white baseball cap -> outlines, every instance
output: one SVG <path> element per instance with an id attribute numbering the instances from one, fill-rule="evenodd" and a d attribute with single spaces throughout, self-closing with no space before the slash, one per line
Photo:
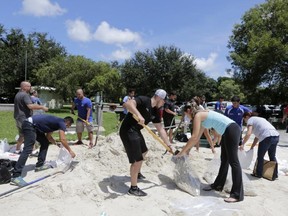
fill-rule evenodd
<path id="1" fill-rule="evenodd" d="M 164 101 L 165 99 L 167 94 L 165 90 L 161 89 L 157 89 L 159 90 L 156 90 L 155 95 L 156 95 L 163 99 Z"/>

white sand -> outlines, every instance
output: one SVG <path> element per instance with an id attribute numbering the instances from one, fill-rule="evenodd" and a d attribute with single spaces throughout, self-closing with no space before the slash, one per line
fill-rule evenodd
<path id="1" fill-rule="evenodd" d="M 146 177 L 145 181 L 140 181 L 138 186 L 149 194 L 145 197 L 134 197 L 126 194 L 130 186 L 129 169 L 129 164 L 119 136 L 115 134 L 105 138 L 100 136 L 97 146 L 90 150 L 85 146 L 71 146 L 77 155 L 74 161 L 74 169 L 63 174 L 57 174 L 32 185 L 0 198 L 0 216 L 16 215 L 31 216 L 37 215 L 46 216 L 93 216 L 162 216 L 209 215 L 235 215 L 252 216 L 287 215 L 288 197 L 288 176 L 284 176 L 287 171 L 288 134 L 282 133 L 281 141 L 277 150 L 277 156 L 280 167 L 279 178 L 273 182 L 263 179 L 257 179 L 250 177 L 251 170 L 243 170 L 247 174 L 246 178 L 257 196 L 245 196 L 243 202 L 228 204 L 222 200 L 230 194 L 223 192 L 219 193 L 214 191 L 206 192 L 201 190 L 199 196 L 194 197 L 178 188 L 174 182 L 173 177 L 174 164 L 171 160 L 171 154 L 161 157 L 164 152 L 162 145 L 158 143 L 148 134 L 144 132 L 149 150 L 146 161 L 143 163 L 142 172 Z M 214 156 L 209 148 L 200 148 L 199 152 L 192 150 L 189 159 L 201 181 L 201 188 L 208 184 L 203 178 L 206 171 L 213 170 L 211 160 Z M 34 169 L 36 158 L 28 158 L 24 174 L 24 179 L 30 181 L 55 172 L 58 168 L 35 173 Z M 59 152 L 59 148 L 55 146 L 50 146 L 47 160 L 55 160 Z M 6 184 L 0 186 L 0 193 L 16 187 Z M 177 148 L 182 146 L 186 143 L 176 143 Z M 218 154 L 221 149 L 217 148 Z"/>

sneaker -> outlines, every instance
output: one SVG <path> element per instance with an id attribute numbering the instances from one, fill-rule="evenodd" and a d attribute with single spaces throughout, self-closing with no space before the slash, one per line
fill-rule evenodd
<path id="1" fill-rule="evenodd" d="M 19 177 L 13 178 L 11 178 L 10 184 L 13 185 L 20 186 L 18 187 L 23 187 L 29 184 L 25 181 L 24 180 L 20 175 Z"/>
<path id="2" fill-rule="evenodd" d="M 75 145 L 82 145 L 83 143 L 83 142 L 78 140 L 78 141 L 73 144 Z"/>
<path id="3" fill-rule="evenodd" d="M 15 150 L 15 152 L 13 153 L 17 154 L 21 154 L 21 150 Z"/>
<path id="4" fill-rule="evenodd" d="M 136 178 L 140 179 L 144 179 L 147 178 L 140 173 L 138 173 L 138 177 Z"/>
<path id="5" fill-rule="evenodd" d="M 32 151 L 32 153 L 30 155 L 30 157 L 38 157 L 39 153 L 39 151 L 37 150 L 36 150 Z"/>
<path id="6" fill-rule="evenodd" d="M 134 191 L 131 187 L 130 190 L 129 188 L 128 195 L 141 196 L 145 196 L 148 194 L 146 193 L 139 188 L 137 187 L 136 191 L 135 189 Z"/>
<path id="7" fill-rule="evenodd" d="M 35 172 L 43 171 L 51 168 L 51 166 L 47 164 L 45 164 L 39 167 L 35 167 Z"/>

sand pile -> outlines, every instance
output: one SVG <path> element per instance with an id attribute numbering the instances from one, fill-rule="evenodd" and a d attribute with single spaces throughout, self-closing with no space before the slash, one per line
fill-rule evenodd
<path id="1" fill-rule="evenodd" d="M 167 154 L 162 156 L 165 150 L 161 144 L 157 143 L 151 135 L 143 131 L 149 151 L 141 171 L 147 178 L 139 182 L 138 186 L 148 193 L 148 197 L 134 197 L 126 194 L 130 186 L 129 168 L 130 166 L 120 138 L 116 133 L 106 137 L 100 137 L 95 148 L 90 149 L 85 145 L 72 147 L 77 155 L 73 162 L 72 169 L 63 174 L 58 174 L 4 197 L 0 198 L 1 215 L 20 215 L 65 216 L 72 216 L 76 215 L 87 216 L 93 215 L 122 216 L 139 216 L 154 215 L 161 216 L 210 215 L 285 215 L 286 207 L 288 203 L 288 177 L 281 173 L 278 180 L 271 182 L 264 179 L 256 180 L 248 175 L 252 170 L 243 170 L 244 174 L 247 173 L 247 181 L 253 182 L 253 189 L 258 196 L 246 196 L 243 202 L 231 204 L 224 203 L 223 198 L 229 194 L 222 192 L 205 192 L 200 190 L 200 196 L 192 196 L 178 188 L 173 177 L 175 164 L 171 161 L 172 155 Z M 191 151 L 188 162 L 193 165 L 193 170 L 201 182 L 200 188 L 208 184 L 203 178 L 207 171 L 216 172 L 219 167 L 210 165 L 215 157 L 208 148 L 200 148 L 200 152 Z M 34 169 L 36 158 L 29 158 L 25 168 L 24 176 L 25 180 L 30 181 L 62 169 L 61 167 L 41 172 L 35 173 Z M 47 160 L 55 160 L 59 153 L 59 148 L 51 145 L 48 152 Z M 278 157 L 280 161 L 287 159 L 288 151 L 287 147 L 278 147 Z M 0 185 L 0 193 L 15 187 L 7 185 Z M 186 143 L 177 143 L 175 147 L 179 148 Z M 219 147 L 217 151 L 219 156 Z"/>

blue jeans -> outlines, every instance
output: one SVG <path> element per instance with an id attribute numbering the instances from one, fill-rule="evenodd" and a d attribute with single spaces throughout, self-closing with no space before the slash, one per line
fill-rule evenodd
<path id="1" fill-rule="evenodd" d="M 264 139 L 264 140 L 259 143 L 259 145 L 257 155 L 257 162 L 258 160 L 256 171 L 256 175 L 258 176 L 262 176 L 263 170 L 264 157 L 267 151 L 268 151 L 269 160 L 272 161 L 276 161 L 277 163 L 276 156 L 276 151 L 277 145 L 279 141 L 279 136 L 271 136 Z M 278 176 L 278 171 L 276 173 Z"/>
<path id="2" fill-rule="evenodd" d="M 18 160 L 15 166 L 13 173 L 13 178 L 15 178 L 21 176 L 22 171 L 30 154 L 32 153 L 35 142 L 37 140 L 40 144 L 41 145 L 37 163 L 36 162 L 36 167 L 38 167 L 42 166 L 45 162 L 48 149 L 49 145 L 49 141 L 46 137 L 45 133 L 42 133 L 36 130 L 33 124 L 27 121 L 24 121 L 22 125 L 22 130 L 24 137 L 24 147 Z"/>

